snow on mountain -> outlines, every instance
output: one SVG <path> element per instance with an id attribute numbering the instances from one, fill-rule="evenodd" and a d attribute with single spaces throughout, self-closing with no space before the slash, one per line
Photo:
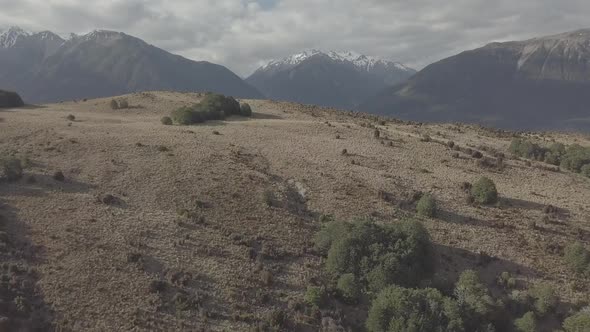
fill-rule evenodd
<path id="1" fill-rule="evenodd" d="M 345 52 L 339 52 L 331 51 L 325 52 L 320 50 L 312 49 L 300 53 L 291 55 L 281 59 L 271 61 L 267 64 L 261 67 L 260 70 L 264 70 L 272 68 L 287 67 L 293 67 L 316 55 L 322 55 L 339 62 L 348 62 L 352 64 L 356 67 L 361 70 L 369 71 L 378 65 L 388 67 L 392 66 L 403 71 L 414 71 L 400 63 L 387 60 L 376 57 L 368 56 L 349 51 Z"/>
<path id="2" fill-rule="evenodd" d="M 6 48 L 13 47 L 18 41 L 31 35 L 29 33 L 18 27 L 11 27 L 5 31 L 0 31 L 0 48 Z"/>

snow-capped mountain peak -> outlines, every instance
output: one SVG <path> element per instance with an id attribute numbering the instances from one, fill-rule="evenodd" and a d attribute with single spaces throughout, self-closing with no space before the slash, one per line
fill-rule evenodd
<path id="1" fill-rule="evenodd" d="M 278 60 L 273 60 L 260 68 L 262 70 L 285 67 L 293 67 L 316 55 L 322 55 L 338 62 L 347 62 L 352 64 L 360 70 L 365 70 L 369 71 L 377 65 L 382 65 L 386 67 L 392 66 L 403 71 L 413 71 L 409 68 L 400 63 L 395 62 L 376 57 L 368 56 L 351 51 L 340 52 L 332 51 L 323 51 L 315 49 L 311 49 L 300 53 L 294 54 Z"/>
<path id="2" fill-rule="evenodd" d="M 6 48 L 12 47 L 21 39 L 30 36 L 30 33 L 18 27 L 14 26 L 5 31 L 0 31 L 0 48 Z"/>

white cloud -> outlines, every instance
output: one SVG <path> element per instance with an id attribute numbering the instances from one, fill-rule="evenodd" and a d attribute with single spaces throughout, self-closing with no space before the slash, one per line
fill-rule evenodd
<path id="1" fill-rule="evenodd" d="M 587 27 L 587 18 L 590 14 L 590 3 L 584 0 L 496 0 L 413 0 L 228 0 L 117 0 L 88 2 L 79 0 L 0 0 L 0 21 L 4 25 L 19 25 L 32 30 L 48 29 L 63 34 L 70 32 L 82 33 L 98 28 L 118 30 L 137 36 L 155 45 L 196 60 L 207 60 L 225 65 L 241 75 L 247 75 L 263 62 L 308 48 L 351 50 L 371 55 L 377 55 L 400 61 L 419 68 L 429 63 L 469 48 L 480 46 L 489 42 L 525 38 Z"/>

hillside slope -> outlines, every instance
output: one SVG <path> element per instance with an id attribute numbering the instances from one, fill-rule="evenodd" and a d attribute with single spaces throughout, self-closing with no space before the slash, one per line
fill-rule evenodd
<path id="1" fill-rule="evenodd" d="M 307 287 L 321 281 L 323 259 L 312 247 L 312 238 L 329 214 L 339 221 L 369 216 L 381 223 L 395 223 L 414 214 L 410 199 L 418 190 L 433 194 L 441 212 L 436 218 L 420 218 L 433 239 L 441 286 L 456 281 L 459 273 L 468 268 L 477 270 L 494 294 L 507 294 L 495 281 L 502 271 L 511 273 L 517 282 L 516 291 L 544 281 L 554 286 L 564 303 L 559 310 L 565 315 L 572 304 L 588 299 L 588 283 L 569 272 L 562 257 L 564 246 L 575 241 L 590 245 L 590 180 L 566 171 L 551 172 L 540 163 L 506 158 L 504 169 L 486 168 L 468 154 L 448 148 L 446 141 L 490 155 L 507 149 L 513 134 L 460 125 L 416 125 L 323 108 L 248 99 L 254 110 L 253 118 L 234 118 L 193 126 L 163 126 L 159 119 L 175 108 L 199 101 L 202 95 L 152 91 L 124 96 L 134 108 L 113 111 L 108 107 L 111 98 L 46 105 L 41 108 L 0 113 L 0 153 L 16 153 L 28 160 L 24 178 L 15 182 L 0 182 L 0 228 L 12 239 L 3 260 L 25 272 L 28 266 L 37 283 L 34 314 L 43 313 L 49 324 L 68 330 L 95 331 L 247 330 L 283 311 L 285 330 L 317 331 L 329 324 L 340 324 L 357 331 L 365 318 L 360 308 L 332 301 L 330 310 L 314 311 L 304 301 Z M 501 199 L 496 206 L 477 206 L 466 203 L 463 182 L 473 182 L 484 174 L 496 183 Z M 543 142 L 551 140 L 590 146 L 589 138 L 579 135 L 547 134 L 526 137 Z M 551 214 L 543 211 L 552 204 Z"/>
<path id="2" fill-rule="evenodd" d="M 590 102 L 590 96 L 587 92 L 590 87 L 590 30 L 580 30 L 567 33 L 517 42 L 495 43 L 442 60 L 425 68 L 406 83 L 386 90 L 375 97 L 369 98 L 359 109 L 363 111 L 389 115 L 409 120 L 442 122 L 461 121 L 514 129 L 575 129 L 590 132 L 590 114 L 587 106 Z"/>

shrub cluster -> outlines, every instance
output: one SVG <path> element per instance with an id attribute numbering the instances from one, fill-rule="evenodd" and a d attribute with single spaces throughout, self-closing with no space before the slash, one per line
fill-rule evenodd
<path id="1" fill-rule="evenodd" d="M 508 150 L 514 155 L 529 159 L 541 161 L 567 169 L 574 172 L 581 173 L 585 176 L 590 177 L 590 147 L 584 147 L 577 144 L 566 146 L 561 143 L 554 143 L 548 147 L 543 147 L 526 139 L 514 138 Z"/>
<path id="2" fill-rule="evenodd" d="M 567 318 L 563 323 L 563 327 L 566 332 L 571 332 L 590 331 L 590 307 L 586 307 L 579 312 Z"/>
<path id="3" fill-rule="evenodd" d="M 436 201 L 431 194 L 424 194 L 420 199 L 417 204 L 417 213 L 422 216 L 429 217 L 434 217 L 436 214 L 437 210 L 437 206 Z"/>
<path id="4" fill-rule="evenodd" d="M 205 96 L 200 103 L 194 105 L 189 107 L 187 106 L 172 111 L 170 118 L 176 123 L 182 125 L 188 125 L 205 122 L 211 120 L 222 120 L 229 116 L 236 115 L 244 116 L 248 117 L 252 115 L 251 105 L 245 104 L 240 105 L 233 97 L 227 97 L 223 95 L 210 93 Z"/>
<path id="5" fill-rule="evenodd" d="M 350 301 L 362 293 L 376 293 L 390 285 L 414 286 L 430 274 L 432 269 L 430 237 L 422 225 L 414 221 L 405 221 L 394 224 L 380 225 L 370 220 L 360 220 L 353 223 L 331 221 L 314 238 L 316 250 L 327 256 L 326 265 L 327 272 L 337 280 L 339 292 Z"/>

